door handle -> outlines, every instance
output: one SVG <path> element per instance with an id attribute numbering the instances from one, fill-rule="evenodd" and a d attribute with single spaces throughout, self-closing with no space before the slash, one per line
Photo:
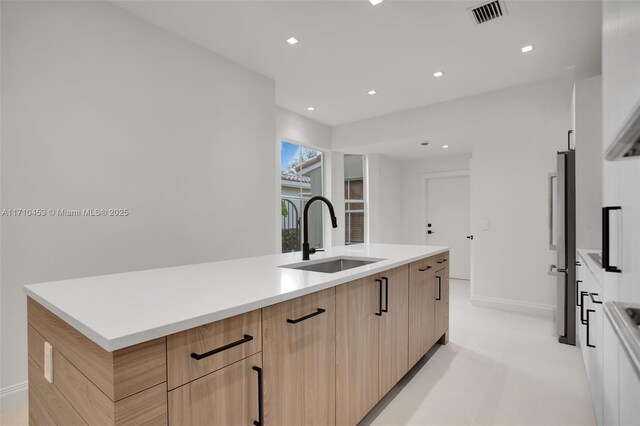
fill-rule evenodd
<path id="1" fill-rule="evenodd" d="M 379 285 L 379 303 L 378 312 L 375 313 L 375 315 L 380 316 L 382 316 L 382 311 L 383 313 L 382 306 L 382 280 L 380 279 L 375 279 L 375 280 Z"/>
<path id="2" fill-rule="evenodd" d="M 607 273 L 608 272 L 620 273 L 622 272 L 620 268 L 616 266 L 610 264 L 610 233 L 609 228 L 610 220 L 610 212 L 614 210 L 621 210 L 621 206 L 615 206 L 611 207 L 602 207 L 602 259 L 603 267 Z"/>
<path id="3" fill-rule="evenodd" d="M 381 277 L 385 284 L 385 308 L 380 311 L 383 312 L 388 312 L 388 307 L 389 289 L 388 278 L 386 277 Z"/>
<path id="4" fill-rule="evenodd" d="M 555 269 L 557 273 L 567 273 L 568 271 L 568 269 L 564 268 L 558 268 L 555 264 L 551 264 L 548 272 L 549 274 L 553 274 L 553 270 Z"/>
<path id="5" fill-rule="evenodd" d="M 258 373 L 258 420 L 254 420 L 253 423 L 256 426 L 260 426 L 264 425 L 264 411 L 263 406 L 264 408 L 263 399 L 263 371 L 261 367 L 253 366 L 252 369 Z"/>
<path id="6" fill-rule="evenodd" d="M 474 236 L 473 235 L 469 235 L 465 237 L 468 239 L 473 240 L 474 238 Z"/>

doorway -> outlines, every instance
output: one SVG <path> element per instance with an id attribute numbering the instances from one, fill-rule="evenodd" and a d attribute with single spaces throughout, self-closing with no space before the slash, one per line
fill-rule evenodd
<path id="1" fill-rule="evenodd" d="M 471 242 L 470 235 L 470 200 L 469 177 L 468 171 L 454 172 L 426 175 L 424 188 L 425 212 L 425 221 L 426 225 L 425 242 L 429 245 L 451 246 L 450 255 L 450 270 L 451 278 L 470 280 L 470 246 Z"/>

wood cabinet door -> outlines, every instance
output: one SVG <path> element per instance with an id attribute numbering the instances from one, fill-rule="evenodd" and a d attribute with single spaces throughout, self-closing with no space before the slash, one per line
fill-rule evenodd
<path id="1" fill-rule="evenodd" d="M 384 304 L 383 313 L 380 319 L 379 357 L 379 398 L 383 397 L 408 371 L 408 297 L 409 269 L 408 264 L 382 273 L 377 277 L 382 279 L 384 287 Z"/>
<path id="2" fill-rule="evenodd" d="M 169 425 L 181 426 L 186 425 L 194 426 L 201 425 L 211 426 L 240 425 L 250 425 L 259 420 L 259 406 L 258 389 L 259 373 L 253 367 L 262 368 L 262 354 L 258 353 L 168 392 L 168 403 Z"/>
<path id="3" fill-rule="evenodd" d="M 325 290 L 268 307 L 262 310 L 265 414 L 265 424 L 275 426 L 330 425 L 335 424 L 335 337 L 336 328 L 335 288 Z"/>
<path id="4" fill-rule="evenodd" d="M 409 322 L 408 326 L 409 334 L 408 348 L 409 366 L 415 365 L 433 345 L 436 341 L 435 328 L 435 262 L 434 257 L 411 263 L 409 269 Z"/>
<path id="5" fill-rule="evenodd" d="M 371 276 L 347 283 L 336 287 L 336 424 L 352 426 L 357 424 L 379 400 L 379 329 L 381 316 L 380 307 L 380 284 Z"/>
<path id="6" fill-rule="evenodd" d="M 449 330 L 449 268 L 445 267 L 444 269 L 435 272 L 435 277 L 435 324 L 435 338 L 438 339 Z"/>

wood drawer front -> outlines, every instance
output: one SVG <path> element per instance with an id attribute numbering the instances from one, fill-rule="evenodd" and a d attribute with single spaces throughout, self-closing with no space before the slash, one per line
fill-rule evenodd
<path id="1" fill-rule="evenodd" d="M 435 268 L 437 271 L 445 268 L 449 266 L 449 252 L 445 252 L 438 255 L 434 256 L 435 260 Z"/>
<path id="2" fill-rule="evenodd" d="M 262 367 L 262 354 L 259 353 L 227 367 L 205 376 L 178 388 L 168 392 L 168 403 L 169 425 L 180 426 L 199 426 L 253 425 L 255 421 L 259 420 L 258 379 L 258 373 L 253 367 Z"/>
<path id="3" fill-rule="evenodd" d="M 261 351 L 262 347 L 261 324 L 261 310 L 256 310 L 247 313 L 171 335 L 167 339 L 168 388 L 172 389 L 229 365 Z M 252 339 L 198 360 L 192 358 L 191 353 L 203 354 L 246 339 L 250 335 Z"/>

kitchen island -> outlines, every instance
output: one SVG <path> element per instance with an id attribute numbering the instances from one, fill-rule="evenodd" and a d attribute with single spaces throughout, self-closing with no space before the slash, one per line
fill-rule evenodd
<path id="1" fill-rule="evenodd" d="M 28 296 L 30 421 L 34 423 L 111 424 L 356 424 L 436 342 L 446 343 L 448 330 L 448 247 L 367 244 L 326 249 L 304 265 L 311 265 L 335 258 L 373 261 L 365 265 L 332 273 L 287 268 L 301 264 L 299 252 L 28 285 L 24 287 Z"/>

